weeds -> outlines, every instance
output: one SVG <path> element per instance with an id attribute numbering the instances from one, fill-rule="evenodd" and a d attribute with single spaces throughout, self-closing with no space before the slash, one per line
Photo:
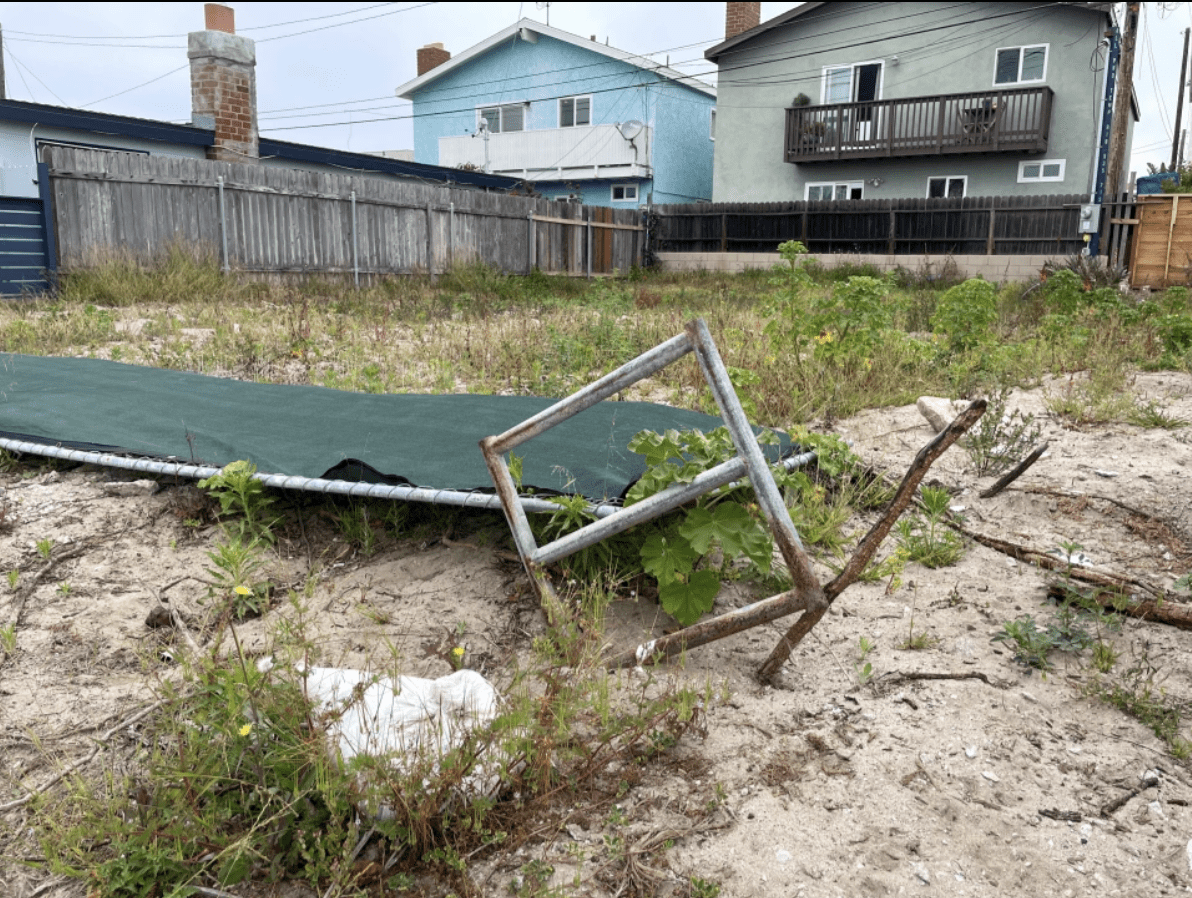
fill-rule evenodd
<path id="1" fill-rule="evenodd" d="M 328 752 L 326 728 L 336 717 L 313 707 L 288 659 L 317 660 L 318 650 L 305 636 L 306 608 L 300 596 L 290 595 L 292 613 L 273 639 L 279 662 L 261 670 L 242 657 L 238 640 L 230 658 L 209 654 L 189 660 L 178 683 L 163 681 L 163 710 L 145 730 L 146 753 L 121 775 L 77 785 L 70 793 L 44 800 L 32 818 L 50 871 L 83 879 L 104 896 L 127 898 L 193 886 L 224 891 L 257 880 L 301 879 L 316 889 L 351 893 L 374 883 L 353 860 L 355 847 L 370 827 L 385 861 L 384 881 L 395 885 L 429 873 L 450 884 L 465 875 L 471 855 L 510 839 L 512 829 L 538 827 L 544 807 L 559 794 L 581 795 L 611 770 L 614 776 L 663 752 L 699 721 L 702 706 L 713 697 L 653 679 L 625 690 L 600 664 L 600 620 L 607 596 L 579 595 L 574 615 L 557 608 L 556 625 L 535 642 L 532 663 L 511 670 L 497 716 L 489 724 L 457 731 L 448 750 L 404 753 L 396 765 L 390 757 L 360 754 L 347 763 Z M 545 867 L 525 868 L 514 894 L 543 894 Z M 354 693 L 348 704 L 365 700 L 366 690 Z M 381 675 L 364 674 L 365 685 Z"/>
<path id="2" fill-rule="evenodd" d="M 864 686 L 872 679 L 873 673 L 872 663 L 867 660 L 868 656 L 876 649 L 877 645 L 862 635 L 859 639 L 857 661 L 854 665 L 859 685 Z"/>
<path id="3" fill-rule="evenodd" d="M 897 522 L 897 538 L 907 560 L 917 562 L 929 568 L 940 568 L 955 563 L 963 556 L 965 547 L 962 538 L 946 526 L 950 496 L 945 489 L 925 487 L 921 490 L 923 517 L 904 517 Z"/>
<path id="4" fill-rule="evenodd" d="M 987 399 L 988 404 L 986 412 L 966 436 L 965 447 L 969 458 L 979 476 L 1000 474 L 1019 462 L 1038 444 L 1042 431 L 1034 422 L 1034 416 L 1022 413 L 1018 408 L 1007 415 L 1006 407 L 1010 389 L 1003 386 L 991 392 Z"/>
<path id="5" fill-rule="evenodd" d="M 0 649 L 5 655 L 10 657 L 15 654 L 17 643 L 16 625 L 12 623 L 0 627 Z"/>

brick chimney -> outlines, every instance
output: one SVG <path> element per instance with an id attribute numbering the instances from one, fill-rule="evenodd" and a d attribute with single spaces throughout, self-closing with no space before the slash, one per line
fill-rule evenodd
<path id="1" fill-rule="evenodd" d="M 726 21 L 725 40 L 731 39 L 739 34 L 758 26 L 760 22 L 760 2 L 727 2 L 726 7 Z"/>
<path id="2" fill-rule="evenodd" d="M 190 60 L 192 93 L 192 123 L 198 127 L 215 128 L 215 144 L 206 152 L 210 159 L 233 162 L 256 162 L 259 156 L 255 70 L 255 41 L 234 34 L 234 9 L 223 4 L 209 3 L 205 5 L 205 30 L 188 34 L 188 56 Z"/>
<path id="3" fill-rule="evenodd" d="M 446 62 L 451 58 L 450 52 L 446 51 L 442 43 L 432 43 L 417 49 L 417 74 L 420 76 Z"/>

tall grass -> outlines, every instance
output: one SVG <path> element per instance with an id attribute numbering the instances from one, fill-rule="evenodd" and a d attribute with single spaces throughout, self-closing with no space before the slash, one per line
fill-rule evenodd
<path id="1" fill-rule="evenodd" d="M 260 283 L 221 273 L 216 259 L 176 246 L 152 267 L 126 257 L 110 258 L 84 270 L 63 272 L 56 296 L 0 305 L 0 350 L 19 353 L 88 356 L 273 382 L 308 383 L 368 392 L 455 392 L 563 395 L 673 335 L 693 316 L 705 317 L 728 366 L 744 373 L 737 388 L 760 422 L 786 428 L 824 415 L 844 416 L 865 408 L 904 403 L 925 392 L 968 396 L 1001 385 L 1034 385 L 1047 373 L 1078 373 L 1095 354 L 1098 372 L 1144 367 L 1192 368 L 1192 350 L 1181 342 L 1185 318 L 1192 330 L 1192 311 L 1186 291 L 1174 290 L 1149 304 L 1105 290 L 1076 296 L 1065 281 L 1051 293 L 1009 285 L 996 294 L 996 320 L 969 345 L 930 332 L 947 279 L 918 279 L 906 273 L 880 280 L 868 271 L 845 273 L 807 265 L 811 280 L 797 290 L 774 274 L 643 274 L 628 280 L 506 276 L 478 265 L 458 267 L 437 279 L 410 277 L 379 280 L 356 291 L 346 282 L 314 278 L 299 284 Z M 862 349 L 847 352 L 793 336 L 802 320 L 828 310 L 819 338 L 830 340 L 834 314 L 843 316 L 837 331 L 847 332 L 850 284 L 884 282 L 884 317 Z M 648 398 L 694 409 L 713 410 L 710 397 L 693 363 L 673 366 L 628 392 L 627 398 Z"/>

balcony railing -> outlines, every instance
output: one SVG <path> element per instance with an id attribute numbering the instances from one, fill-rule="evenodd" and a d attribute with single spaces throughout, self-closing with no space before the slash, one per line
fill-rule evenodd
<path id="1" fill-rule="evenodd" d="M 1048 86 L 816 106 L 795 107 L 786 109 L 785 162 L 800 163 L 846 159 L 1009 152 L 1046 152 L 1054 93 Z"/>
<path id="2" fill-rule="evenodd" d="M 651 176 L 652 127 L 643 128 L 633 136 L 631 143 L 615 124 L 532 130 L 490 134 L 488 138 L 488 171 L 531 180 L 569 180 L 610 179 Z M 485 165 L 485 138 L 480 136 L 439 137 L 439 164 L 448 168 L 470 164 L 482 169 Z"/>

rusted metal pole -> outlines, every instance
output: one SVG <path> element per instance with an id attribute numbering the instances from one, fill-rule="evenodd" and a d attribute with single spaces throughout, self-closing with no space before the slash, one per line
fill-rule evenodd
<path id="1" fill-rule="evenodd" d="M 826 601 L 821 607 L 807 609 L 782 638 L 758 671 L 758 679 L 763 682 L 771 680 L 787 660 L 793 650 L 824 615 L 832 602 L 861 574 L 894 524 L 911 502 L 915 491 L 932 464 L 984 414 L 987 404 L 983 398 L 975 401 L 917 454 L 889 505 L 879 520 L 861 541 L 855 553 L 840 574 L 824 587 L 823 591 Z"/>

